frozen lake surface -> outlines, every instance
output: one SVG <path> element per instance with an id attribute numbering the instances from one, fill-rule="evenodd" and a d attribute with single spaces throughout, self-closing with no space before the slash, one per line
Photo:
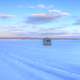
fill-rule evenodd
<path id="1" fill-rule="evenodd" d="M 39 40 L 0 40 L 0 80 L 80 80 L 80 40 L 63 40 L 53 41 L 53 45 L 51 47 L 47 47 L 43 46 L 41 41 Z"/>

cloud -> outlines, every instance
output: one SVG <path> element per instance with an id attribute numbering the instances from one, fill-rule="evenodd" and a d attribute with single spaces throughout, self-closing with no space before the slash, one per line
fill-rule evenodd
<path id="1" fill-rule="evenodd" d="M 70 13 L 61 11 L 59 10 L 53 9 L 49 9 L 48 12 L 53 15 L 57 15 L 68 16 L 70 15 Z"/>
<path id="2" fill-rule="evenodd" d="M 18 37 L 18 35 L 12 33 L 6 32 L 0 32 L 0 38 L 5 38 L 14 37 Z"/>
<path id="3" fill-rule="evenodd" d="M 8 37 L 8 35 L 13 35 L 19 37 L 20 36 L 24 36 L 28 34 L 30 32 L 37 32 L 38 30 L 38 28 L 37 27 L 33 28 L 32 26 L 28 25 L 3 25 L 5 26 L 0 26 L 0 37 L 1 35 L 7 37 Z M 28 26 L 29 26 L 29 27 L 28 28 Z M 13 37 L 14 36 L 12 36 L 12 37 Z"/>
<path id="4" fill-rule="evenodd" d="M 38 4 L 39 5 L 31 6 L 28 8 L 39 9 L 52 9 L 53 7 L 53 5 L 50 5 Z"/>
<path id="5" fill-rule="evenodd" d="M 53 20 L 53 17 L 51 15 L 45 14 L 44 13 L 40 13 L 40 14 L 32 14 L 33 15 L 28 17 L 28 20 L 26 21 L 26 23 L 30 23 L 30 24 L 39 24 L 40 23 L 41 24 L 41 23 L 47 23 L 47 22 L 51 22 Z M 55 18 L 55 17 L 54 17 Z"/>
<path id="6" fill-rule="evenodd" d="M 43 13 L 33 14 L 27 18 L 26 23 L 34 24 L 38 24 L 47 23 L 52 21 L 56 21 L 54 20 L 61 18 L 65 16 L 69 16 L 69 13 L 60 11 L 58 10 L 49 10 L 48 13 Z"/>
<path id="7" fill-rule="evenodd" d="M 26 36 L 36 38 L 34 37 L 39 38 L 37 37 L 42 38 L 46 37 L 55 38 L 70 38 L 68 37 L 72 38 L 76 38 L 80 37 L 80 30 L 77 30 L 80 28 L 76 28 L 66 27 L 57 27 L 59 28 L 55 27 L 57 28 L 53 28 L 43 29 L 45 28 L 39 29 L 36 31 L 32 30 L 34 31 L 29 31 L 26 35 Z M 76 33 L 76 31 L 77 31 L 77 32 Z"/>
<path id="8" fill-rule="evenodd" d="M 79 27 L 75 26 L 74 28 L 72 27 L 60 27 L 56 28 L 58 27 L 54 28 L 42 29 L 39 31 L 37 32 L 39 33 L 32 33 L 32 35 L 35 34 L 37 34 L 38 37 L 46 37 L 59 38 L 70 38 L 68 37 L 73 38 L 79 38 L 80 36 L 80 32 Z"/>
<path id="9" fill-rule="evenodd" d="M 58 37 L 56 38 L 64 37 L 62 38 L 71 37 L 79 37 L 80 35 L 80 28 L 78 26 L 70 27 L 63 27 L 49 28 L 46 29 L 44 28 L 35 27 L 35 30 L 34 28 L 29 26 L 30 25 L 26 26 L 28 25 L 21 26 L 17 25 L 13 25 L 9 26 L 3 26 L 1 27 L 0 25 L 0 38 L 3 37 L 34 37 L 32 38 L 39 37 L 52 37 L 53 38 Z"/>
<path id="10" fill-rule="evenodd" d="M 15 18 L 17 16 L 13 15 L 3 13 L 0 13 L 0 19 L 4 19 Z"/>
<path id="11" fill-rule="evenodd" d="M 52 9 L 53 7 L 53 5 L 49 5 L 39 4 L 35 5 L 23 4 L 25 5 L 21 4 L 16 6 L 19 8 L 25 8 L 38 9 Z"/>

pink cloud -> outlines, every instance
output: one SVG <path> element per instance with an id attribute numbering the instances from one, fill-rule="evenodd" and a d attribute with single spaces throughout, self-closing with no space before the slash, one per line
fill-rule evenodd
<path id="1" fill-rule="evenodd" d="M 51 10 L 47 13 L 43 13 L 33 14 L 27 18 L 26 23 L 35 24 L 47 23 L 53 21 L 54 21 L 65 16 L 69 16 L 69 13 L 55 10 L 54 11 L 52 10 L 51 12 Z"/>

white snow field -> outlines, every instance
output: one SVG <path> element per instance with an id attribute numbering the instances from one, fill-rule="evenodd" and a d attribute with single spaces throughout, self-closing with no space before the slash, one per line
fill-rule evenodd
<path id="1" fill-rule="evenodd" d="M 53 41 L 53 45 L 49 47 L 43 46 L 41 40 L 0 40 L 0 80 L 80 80 L 80 40 L 63 40 Z"/>

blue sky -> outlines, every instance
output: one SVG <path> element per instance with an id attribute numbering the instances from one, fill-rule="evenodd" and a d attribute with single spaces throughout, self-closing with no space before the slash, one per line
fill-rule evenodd
<path id="1" fill-rule="evenodd" d="M 78 0 L 51 0 L 47 1 L 49 0 L 26 0 L 28 1 L 24 0 L 15 0 L 13 1 L 9 0 L 5 1 L 7 0 L 4 0 L 0 1 L 0 26 L 1 30 L 0 31 L 3 37 L 5 34 L 16 36 L 17 34 L 17 37 L 20 33 L 24 35 L 28 33 L 25 32 L 33 32 L 31 31 L 35 32 L 38 31 L 36 32 L 46 31 L 45 29 L 48 28 L 50 31 L 50 28 L 53 28 L 54 30 L 52 31 L 56 32 L 55 28 L 60 31 L 66 32 L 66 30 L 68 34 L 71 33 L 70 35 L 71 35 L 73 31 L 73 33 L 78 32 L 79 34 L 80 18 L 80 14 L 79 16 L 80 12 L 79 9 L 80 1 Z M 61 29 L 59 28 L 56 27 L 61 27 Z M 68 28 L 67 30 L 65 29 Z"/>

